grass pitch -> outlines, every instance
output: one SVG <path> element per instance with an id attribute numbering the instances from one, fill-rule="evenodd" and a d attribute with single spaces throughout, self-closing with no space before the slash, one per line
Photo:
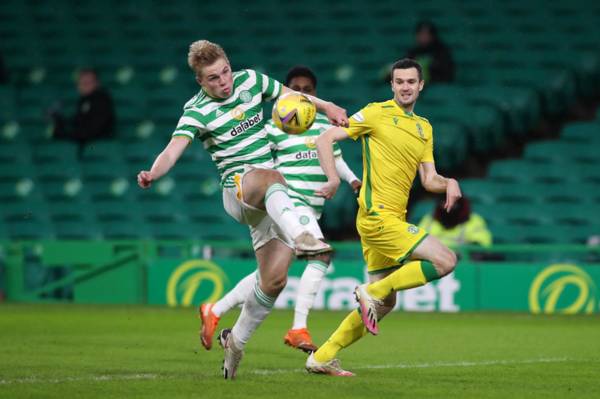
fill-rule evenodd
<path id="1" fill-rule="evenodd" d="M 175 309 L 134 306 L 28 305 L 0 304 L 0 398 L 103 398 L 107 397 L 140 398 L 258 398 L 275 397 L 279 399 L 423 397 L 530 398 L 569 398 L 600 397 L 600 318 L 596 316 L 535 316 L 519 314 L 416 314 L 396 313 L 385 319 L 378 337 L 368 336 L 340 354 L 343 366 L 357 374 L 355 378 L 336 378 L 306 374 L 303 368 L 306 355 L 283 345 L 283 335 L 291 323 L 292 312 L 275 311 L 260 328 L 249 345 L 235 381 L 222 381 L 220 370 L 222 352 L 217 344 L 209 353 L 201 347 L 197 338 L 198 322 L 193 309 Z M 313 312 L 308 320 L 316 343 L 322 343 L 346 314 L 338 312 Z M 231 326 L 238 313 L 233 312 L 222 319 L 221 327 Z"/>

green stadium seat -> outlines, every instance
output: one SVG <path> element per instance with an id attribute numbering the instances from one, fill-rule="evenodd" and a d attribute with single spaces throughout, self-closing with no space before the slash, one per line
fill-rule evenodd
<path id="1" fill-rule="evenodd" d="M 524 226 L 502 225 L 495 225 L 491 227 L 494 244 L 555 244 L 564 243 L 564 237 L 557 233 L 557 229 L 553 226 Z"/>
<path id="2" fill-rule="evenodd" d="M 92 202 L 89 210 L 95 217 L 95 218 L 99 223 L 104 224 L 116 222 L 131 223 L 139 223 L 143 221 L 140 215 L 139 208 L 135 206 L 135 204 L 125 199 L 119 199 L 115 198 L 111 199 L 107 199 Z"/>
<path id="3" fill-rule="evenodd" d="M 428 214 L 432 214 L 435 208 L 436 204 L 435 200 L 423 200 L 416 202 L 413 206 L 409 207 L 407 220 L 411 223 L 418 224 L 423 217 Z"/>
<path id="4" fill-rule="evenodd" d="M 198 239 L 201 237 L 201 233 L 195 225 L 184 222 L 165 222 L 161 223 L 154 223 L 149 225 L 151 233 L 154 239 L 163 240 L 183 240 Z"/>
<path id="5" fill-rule="evenodd" d="M 551 215 L 540 212 L 538 204 L 534 203 L 525 204 L 511 203 L 495 203 L 491 204 L 474 204 L 473 210 L 481 215 L 490 226 L 505 225 L 528 226 L 543 225 L 548 225 L 554 223 Z"/>
<path id="6" fill-rule="evenodd" d="M 33 160 L 36 164 L 57 163 L 72 164 L 77 163 L 77 154 L 78 148 L 76 143 L 69 141 L 47 141 L 34 146 L 32 155 Z"/>
<path id="7" fill-rule="evenodd" d="M 499 108 L 503 113 L 508 122 L 507 128 L 514 134 L 521 136 L 534 127 L 541 117 L 541 105 L 540 100 L 533 89 L 522 87 L 523 88 L 486 85 L 484 86 L 479 85 L 471 88 L 466 92 L 467 100 L 474 103 L 478 102 L 495 106 Z"/>
<path id="8" fill-rule="evenodd" d="M 489 169 L 489 176 L 493 181 L 514 182 L 519 182 L 558 183 L 587 181 L 595 181 L 600 173 L 593 169 L 590 170 L 587 165 L 575 164 L 567 166 L 560 164 L 553 163 L 547 164 L 534 163 L 526 160 L 505 160 L 492 163 Z"/>
<path id="9" fill-rule="evenodd" d="M 204 240 L 225 241 L 230 241 L 243 240 L 250 241 L 250 231 L 248 226 L 241 224 L 230 218 L 227 222 L 216 224 L 211 223 L 193 224 L 194 228 L 193 233 Z"/>
<path id="10" fill-rule="evenodd" d="M 101 202 L 115 200 L 123 202 L 131 200 L 136 189 L 135 184 L 135 180 L 122 177 L 117 177 L 111 180 L 84 181 L 82 189 L 84 196 L 95 202 Z"/>
<path id="11" fill-rule="evenodd" d="M 497 199 L 507 194 L 522 192 L 522 186 L 510 183 L 500 183 L 483 179 L 461 179 L 459 184 L 464 195 L 470 199 L 473 204 L 491 204 L 499 202 Z"/>
<path id="12" fill-rule="evenodd" d="M 600 164 L 600 154 L 595 147 L 585 143 L 576 143 L 564 142 L 560 140 L 554 140 L 532 143 L 527 145 L 524 154 L 525 159 L 531 160 L 533 162 L 574 163 L 572 162 L 592 163 L 596 163 Z"/>
<path id="13" fill-rule="evenodd" d="M 594 189 L 595 186 L 581 182 L 570 182 L 565 184 L 527 184 L 527 191 L 532 193 L 539 197 L 542 202 L 558 204 L 563 204 L 570 205 L 591 203 L 594 202 L 593 194 L 600 194 L 600 188 Z"/>
<path id="14" fill-rule="evenodd" d="M 14 240 L 36 240 L 53 239 L 55 235 L 53 226 L 48 222 L 40 220 L 24 220 L 26 221 L 12 222 L 7 223 L 7 228 L 10 238 Z"/>
<path id="15" fill-rule="evenodd" d="M 206 200 L 195 202 L 190 204 L 185 211 L 185 213 L 189 221 L 196 224 L 214 224 L 216 225 L 225 223 L 229 223 L 230 216 L 226 212 L 223 207 L 221 199 L 204 199 Z"/>
<path id="16" fill-rule="evenodd" d="M 32 165 L 27 163 L 20 164 L 16 167 L 15 165 L 11 164 L 4 163 L 0 163 L 0 183 L 16 183 L 19 181 L 35 178 L 36 173 Z"/>
<path id="17" fill-rule="evenodd" d="M 9 120 L 6 124 L 0 125 L 3 134 L 2 143 L 6 142 L 23 143 L 21 144 L 29 145 L 35 143 L 40 143 L 50 141 L 52 131 L 51 126 L 42 120 L 41 117 L 34 119 L 29 119 Z"/>
<path id="18" fill-rule="evenodd" d="M 9 166 L 13 168 L 17 168 L 21 165 L 26 164 L 31 162 L 31 154 L 30 147 L 24 143 L 20 142 L 8 142 L 0 141 L 0 165 L 5 165 Z"/>
<path id="19" fill-rule="evenodd" d="M 594 143 L 600 144 L 600 118 L 597 122 L 576 122 L 567 124 L 564 128 L 561 134 L 561 139 L 569 142 Z"/>
<path id="20" fill-rule="evenodd" d="M 155 159 L 162 151 L 168 143 L 168 137 L 166 140 L 160 139 L 149 139 L 144 141 L 143 144 L 139 142 L 130 143 L 123 146 L 123 156 L 126 161 L 130 163 L 145 162 L 149 165 L 151 165 Z"/>
<path id="21" fill-rule="evenodd" d="M 195 204 L 207 200 L 211 200 L 213 199 L 219 203 L 221 202 L 221 191 L 218 177 L 216 175 L 203 178 L 196 180 L 175 180 L 175 190 L 183 196 L 186 201 Z"/>
<path id="22" fill-rule="evenodd" d="M 91 223 L 95 220 L 93 213 L 90 209 L 90 203 L 75 199 L 68 201 L 54 201 L 48 203 L 48 211 L 50 219 L 55 223 L 74 223 L 87 224 Z"/>
<path id="23" fill-rule="evenodd" d="M 129 221 L 112 221 L 110 222 L 100 223 L 100 227 L 102 234 L 105 239 L 116 240 L 149 239 L 152 235 L 147 226 L 141 222 L 137 223 Z"/>
<path id="24" fill-rule="evenodd" d="M 54 222 L 54 228 L 57 239 L 66 240 L 96 240 L 101 238 L 100 229 L 95 223 L 91 222 L 84 222 L 86 223 L 68 221 Z"/>
<path id="25" fill-rule="evenodd" d="M 18 105 L 18 111 L 17 115 L 19 119 L 30 120 L 41 120 L 47 108 L 60 98 L 60 93 L 65 92 L 59 87 L 55 87 L 47 85 L 31 87 L 25 87 L 19 90 L 17 97 Z"/>
<path id="26" fill-rule="evenodd" d="M 108 164 L 113 161 L 120 161 L 123 157 L 123 152 L 121 143 L 115 140 L 102 140 L 89 143 L 84 149 L 82 161 L 87 162 L 105 162 Z"/>
<path id="27" fill-rule="evenodd" d="M 16 96 L 12 87 L 8 86 L 0 86 L 0 120 L 8 120 L 14 116 L 16 112 Z"/>
<path id="28" fill-rule="evenodd" d="M 125 178 L 128 174 L 128 170 L 127 165 L 123 162 L 112 162 L 108 163 L 99 161 L 95 162 L 89 161 L 81 162 L 81 174 L 84 184 L 99 182 L 111 182 L 118 178 L 122 177 Z"/>
<path id="29" fill-rule="evenodd" d="M 469 141 L 468 132 L 459 124 L 451 122 L 440 122 L 435 125 L 434 130 L 434 152 L 436 167 L 441 171 L 449 171 L 461 165 L 467 159 Z"/>
<path id="30" fill-rule="evenodd" d="M 182 223 L 187 221 L 187 215 L 183 204 L 175 201 L 165 201 L 153 203 L 151 207 L 142 206 L 139 211 L 143 221 L 147 223 L 151 227 L 157 224 L 159 225 L 171 223 Z"/>

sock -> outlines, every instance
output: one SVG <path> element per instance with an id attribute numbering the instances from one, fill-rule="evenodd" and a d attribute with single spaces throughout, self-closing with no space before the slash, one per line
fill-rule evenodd
<path id="1" fill-rule="evenodd" d="M 295 307 L 294 319 L 292 328 L 297 329 L 306 328 L 308 314 L 313 305 L 316 296 L 322 280 L 327 270 L 328 264 L 317 260 L 310 260 L 307 265 L 301 277 Z"/>
<path id="2" fill-rule="evenodd" d="M 253 293 L 247 296 L 241 313 L 232 329 L 232 333 L 237 343 L 241 348 L 246 344 L 254 332 L 270 312 L 277 297 L 271 297 L 265 294 L 260 288 L 258 281 L 257 281 L 254 287 Z"/>
<path id="3" fill-rule="evenodd" d="M 257 281 L 257 272 L 253 272 L 245 277 L 231 290 L 222 298 L 216 302 L 212 309 L 216 316 L 220 317 L 231 309 L 244 303 L 246 299 L 254 289 L 254 287 Z"/>
<path id="4" fill-rule="evenodd" d="M 327 362 L 335 358 L 337 353 L 343 348 L 347 347 L 361 338 L 367 333 L 360 315 L 357 310 L 354 310 L 344 319 L 336 330 L 324 344 L 314 353 L 314 357 L 317 362 Z"/>
<path id="5" fill-rule="evenodd" d="M 287 187 L 279 183 L 275 183 L 268 188 L 265 195 L 265 207 L 269 215 L 273 220 L 283 231 L 287 235 L 292 239 L 294 239 L 302 233 L 306 229 L 301 223 L 301 218 L 308 218 L 297 214 L 294 206 L 288 194 Z"/>
<path id="6" fill-rule="evenodd" d="M 430 261 L 411 261 L 381 280 L 368 285 L 367 290 L 369 294 L 378 299 L 383 299 L 393 292 L 421 286 L 430 281 L 441 278 Z"/>

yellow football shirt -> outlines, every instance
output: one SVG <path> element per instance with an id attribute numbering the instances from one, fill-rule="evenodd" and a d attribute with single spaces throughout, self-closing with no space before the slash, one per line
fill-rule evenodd
<path id="1" fill-rule="evenodd" d="M 359 197 L 359 206 L 368 212 L 391 212 L 405 218 L 407 204 L 411 187 L 420 163 L 429 162 L 434 162 L 432 128 L 427 119 L 418 116 L 413 113 L 407 113 L 393 100 L 377 103 L 371 103 L 352 116 L 349 120 L 349 127 L 344 129 L 352 139 L 362 138 L 363 160 L 363 184 Z"/>

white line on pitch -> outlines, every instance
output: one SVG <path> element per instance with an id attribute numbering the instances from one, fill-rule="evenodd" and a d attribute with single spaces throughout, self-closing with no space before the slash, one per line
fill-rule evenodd
<path id="1" fill-rule="evenodd" d="M 427 368 L 450 367 L 466 367 L 485 366 L 508 365 L 551 363 L 557 363 L 575 361 L 587 361 L 598 362 L 600 360 L 586 359 L 575 359 L 563 357 L 559 358 L 545 358 L 514 360 L 494 360 L 472 361 L 444 362 L 418 363 L 406 363 L 382 365 L 368 365 L 352 367 L 349 369 L 354 370 L 387 369 L 410 369 Z M 252 374 L 266 375 L 290 373 L 298 372 L 298 369 L 262 369 L 247 371 Z"/>
<path id="2" fill-rule="evenodd" d="M 561 358 L 545 358 L 514 360 L 494 360 L 472 361 L 442 362 L 418 363 L 406 363 L 382 365 L 368 365 L 353 367 L 352 370 L 397 369 L 412 369 L 427 368 L 450 367 L 466 367 L 527 364 L 554 363 L 558 363 L 575 361 L 592 362 L 600 362 L 600 359 L 576 359 L 563 357 Z M 0 386 L 4 385 L 27 384 L 53 384 L 73 382 L 94 382 L 111 381 L 134 380 L 167 380 L 180 378 L 182 377 L 187 378 L 196 374 L 187 372 L 185 375 L 164 375 L 148 373 L 143 374 L 122 374 L 102 375 L 75 377 L 68 377 L 46 378 L 33 376 L 13 379 L 0 379 Z M 270 369 L 242 370 L 242 374 L 266 375 L 289 374 L 305 372 L 302 368 L 295 368 L 291 369 Z"/>

